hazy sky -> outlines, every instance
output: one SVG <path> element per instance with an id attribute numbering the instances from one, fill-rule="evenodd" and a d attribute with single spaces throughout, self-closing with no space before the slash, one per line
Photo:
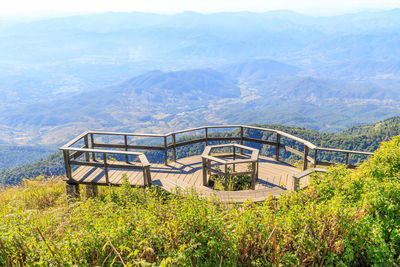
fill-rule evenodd
<path id="1" fill-rule="evenodd" d="M 189 10 L 200 12 L 237 11 L 250 11 L 261 12 L 279 9 L 288 9 L 303 13 L 314 14 L 344 13 L 364 9 L 388 9 L 400 7 L 400 0 L 3 0 L 0 9 L 0 14 L 5 15 L 13 14 L 40 13 L 48 14 L 55 13 L 88 12 L 103 12 L 112 11 L 116 12 L 125 11 L 140 11 L 162 13 L 176 13 Z"/>

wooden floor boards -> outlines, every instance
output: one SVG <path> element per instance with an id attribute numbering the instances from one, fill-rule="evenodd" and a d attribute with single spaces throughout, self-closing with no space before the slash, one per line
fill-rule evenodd
<path id="1" fill-rule="evenodd" d="M 214 195 L 222 201 L 227 203 L 234 202 L 243 202 L 249 199 L 256 201 L 263 201 L 270 194 L 276 197 L 283 193 L 287 192 L 286 189 L 293 189 L 293 175 L 300 172 L 300 170 L 286 163 L 278 162 L 273 159 L 261 156 L 259 158 L 259 164 L 258 179 L 256 185 L 256 190 L 230 191 L 217 191 L 203 185 L 202 166 L 201 155 L 196 156 L 187 157 L 171 163 L 167 167 L 163 164 L 153 164 L 150 166 L 152 183 L 170 192 L 177 186 L 186 189 L 192 187 L 201 195 L 208 197 Z M 85 184 L 106 184 L 104 168 L 85 166 L 81 166 L 72 173 L 72 178 L 75 182 Z M 121 185 L 125 173 L 130 185 L 144 186 L 143 170 L 121 169 L 108 169 L 109 184 L 116 185 Z M 236 166 L 236 171 L 246 170 L 247 166 L 243 164 Z M 309 180 L 305 179 L 300 185 L 307 185 Z"/>

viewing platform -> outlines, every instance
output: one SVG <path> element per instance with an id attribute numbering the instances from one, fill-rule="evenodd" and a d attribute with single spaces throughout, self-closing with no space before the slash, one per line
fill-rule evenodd
<path id="1" fill-rule="evenodd" d="M 66 171 L 67 193 L 71 196 L 79 196 L 79 184 L 87 185 L 87 193 L 96 195 L 98 186 L 120 186 L 125 178 L 133 186 L 145 187 L 150 185 L 157 186 L 166 191 L 174 193 L 177 188 L 188 190 L 194 189 L 201 197 L 216 198 L 225 203 L 242 203 L 249 199 L 256 202 L 263 201 L 270 196 L 277 198 L 282 194 L 307 186 L 311 172 L 324 172 L 318 166 L 328 166 L 335 163 L 318 160 L 318 154 L 322 151 L 326 153 L 344 153 L 345 164 L 351 167 L 356 167 L 349 164 L 349 155 L 355 154 L 369 156 L 373 154 L 368 152 L 335 149 L 318 147 L 305 140 L 281 131 L 251 126 L 237 125 L 224 125 L 195 128 L 169 133 L 164 135 L 154 134 L 126 133 L 90 131 L 81 134 L 59 149 L 63 151 Z M 251 189 L 236 191 L 215 190 L 208 185 L 207 177 L 211 174 L 227 175 L 228 165 L 236 173 L 250 175 L 252 180 Z M 302 170 L 288 163 L 282 161 L 282 155 L 285 151 L 294 154 L 303 159 Z M 144 151 L 161 151 L 164 159 L 163 163 L 149 163 Z M 193 148 L 194 144 L 199 144 L 196 154 L 177 159 L 177 150 L 184 148 Z M 273 147 L 275 158 L 259 155 L 260 149 L 253 147 L 258 144 L 263 149 Z M 211 153 L 213 148 L 230 149 L 229 156 L 219 155 Z M 209 133 L 210 129 L 229 129 L 229 134 Z M 265 140 L 265 136 L 254 134 L 257 132 L 266 133 L 270 136 L 269 140 Z M 152 145 L 143 144 L 146 138 L 151 138 Z M 290 147 L 289 144 L 296 144 L 296 148 Z M 222 170 L 214 167 L 218 165 L 222 166 Z M 255 139 L 254 136 L 262 136 Z M 220 157 L 232 157 L 223 159 Z"/>

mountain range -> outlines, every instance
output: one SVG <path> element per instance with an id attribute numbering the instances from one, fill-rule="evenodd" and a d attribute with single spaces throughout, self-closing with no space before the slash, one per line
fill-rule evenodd
<path id="1" fill-rule="evenodd" d="M 387 11 L 369 11 L 332 17 L 311 17 L 287 11 L 260 13 L 247 12 L 204 14 L 189 12 L 172 15 L 163 15 L 143 13 L 112 13 L 44 19 L 22 23 L 4 24 L 0 29 L 0 113 L 0 144 L 58 145 L 86 129 L 159 132 L 199 125 L 233 123 L 277 123 L 334 133 L 354 125 L 374 122 L 399 114 L 400 49 L 397 44 L 400 36 L 400 9 Z"/>

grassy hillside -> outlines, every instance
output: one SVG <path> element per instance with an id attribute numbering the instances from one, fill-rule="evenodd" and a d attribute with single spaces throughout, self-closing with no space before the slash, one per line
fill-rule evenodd
<path id="1" fill-rule="evenodd" d="M 315 176 L 307 189 L 281 197 L 278 201 L 269 200 L 260 205 L 249 202 L 240 207 L 221 205 L 218 201 L 201 200 L 192 192 L 181 192 L 176 195 L 168 195 L 154 188 L 136 189 L 125 185 L 120 188 L 102 188 L 99 198 L 79 200 L 75 202 L 67 200 L 63 183 L 56 179 L 32 181 L 24 181 L 24 185 L 3 189 L 0 193 L 0 265 L 77 265 L 81 266 L 120 265 L 127 266 L 146 265 L 173 266 L 181 265 L 196 266 L 320 266 L 324 265 L 345 266 L 391 266 L 400 264 L 400 212 L 400 135 L 382 144 L 373 157 L 353 172 L 341 166 L 332 167 L 327 174 Z"/>
<path id="2" fill-rule="evenodd" d="M 337 134 L 329 133 L 323 133 L 303 128 L 299 128 L 279 125 L 257 125 L 262 127 L 276 129 L 295 135 L 311 142 L 318 146 L 333 148 L 356 150 L 372 152 L 376 150 L 381 142 L 388 140 L 392 137 L 400 134 L 400 117 L 394 117 L 375 124 L 356 126 L 345 130 Z M 25 178 L 33 178 L 39 175 L 43 175 L 47 176 L 54 175 L 62 175 L 64 171 L 62 154 L 58 152 L 48 157 L 29 164 L 0 171 L 0 184 L 16 184 L 20 182 Z M 188 146 L 177 148 L 178 158 L 201 153 L 204 147 L 202 143 Z M 344 162 L 344 155 L 331 153 L 319 153 L 319 159 L 337 162 Z M 163 162 L 163 152 L 158 152 L 150 151 L 145 153 L 151 162 Z M 275 152 L 273 147 L 265 147 L 255 144 L 250 144 L 261 150 L 262 154 L 273 157 Z M 266 134 L 262 137 L 259 132 L 250 131 L 245 134 L 251 137 L 263 138 L 267 140 L 272 138 L 272 134 Z M 281 158 L 294 162 L 300 159 L 300 158 L 290 153 L 282 151 Z M 353 164 L 365 160 L 365 157 L 359 156 L 351 156 L 349 162 Z M 281 141 L 295 148 L 300 149 L 300 144 L 282 138 Z M 228 135 L 234 135 L 238 136 L 240 132 L 234 131 L 232 132 L 213 133 L 217 136 Z M 186 136 L 178 140 L 193 138 L 193 136 Z"/>

